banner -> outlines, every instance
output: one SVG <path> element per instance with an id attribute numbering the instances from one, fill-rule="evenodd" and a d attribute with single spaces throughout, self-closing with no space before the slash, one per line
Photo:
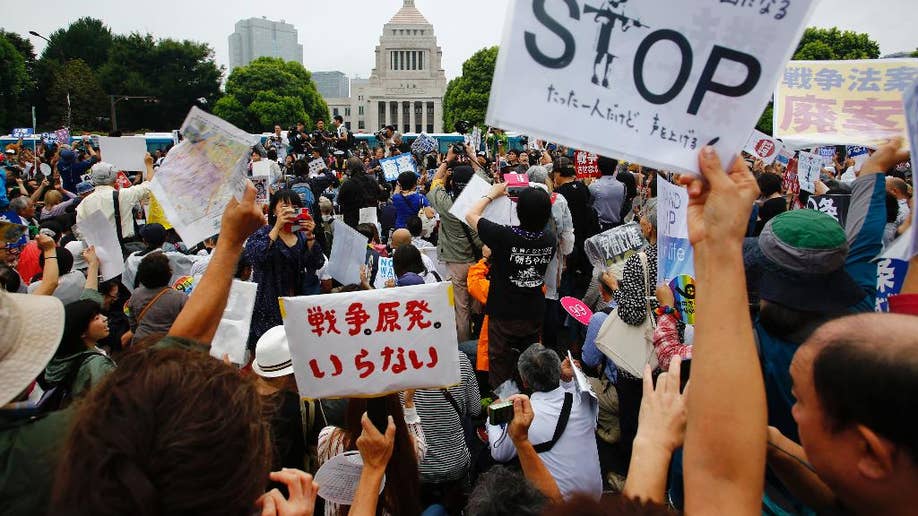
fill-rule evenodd
<path id="1" fill-rule="evenodd" d="M 821 155 L 801 151 L 798 153 L 797 166 L 797 175 L 799 183 L 799 189 L 811 193 L 815 193 L 815 182 L 820 179 L 820 173 L 823 167 L 823 159 Z"/>
<path id="2" fill-rule="evenodd" d="M 694 276 L 693 255 L 693 250 L 688 238 L 687 212 L 688 200 L 688 194 L 686 189 L 672 184 L 664 180 L 658 180 L 658 203 L 657 207 L 658 227 L 657 242 L 658 246 L 657 257 L 658 263 L 656 284 L 667 282 L 681 275 Z"/>
<path id="3" fill-rule="evenodd" d="M 743 150 L 749 154 L 764 162 L 765 165 L 770 165 L 776 160 L 783 145 L 773 138 L 757 130 L 753 130 Z"/>
<path id="4" fill-rule="evenodd" d="M 439 144 L 438 140 L 430 136 L 425 133 L 421 133 L 411 145 L 411 151 L 414 153 L 425 155 L 439 148 Z"/>
<path id="5" fill-rule="evenodd" d="M 379 163 L 383 170 L 385 181 L 395 181 L 402 172 L 411 172 L 418 174 L 416 163 L 412 155 L 407 153 L 406 153 L 380 160 Z"/>
<path id="6" fill-rule="evenodd" d="M 723 163 L 729 163 L 744 144 L 772 95 L 772 89 L 793 52 L 816 1 L 808 0 L 781 1 L 750 8 L 751 2 L 644 0 L 633 2 L 519 0 L 512 2 L 495 69 L 486 120 L 489 125 L 660 169 L 698 173 L 698 152 L 703 145 L 714 145 Z"/>
<path id="7" fill-rule="evenodd" d="M 877 293 L 875 310 L 878 312 L 889 312 L 889 307 L 888 298 L 899 293 L 903 286 L 908 269 L 909 262 L 901 260 L 888 258 L 884 258 L 877 262 Z"/>
<path id="8" fill-rule="evenodd" d="M 902 99 L 903 93 L 918 77 L 918 59 L 879 59 L 874 60 L 824 61 L 793 61 L 788 63 L 775 93 L 773 128 L 775 136 L 789 145 L 800 147 L 816 144 L 853 144 L 875 146 L 890 138 L 903 135 L 906 126 Z"/>
<path id="9" fill-rule="evenodd" d="M 595 270 L 605 270 L 618 264 L 619 271 L 624 265 L 625 261 L 646 244 L 639 224 L 635 222 L 627 224 L 605 231 L 587 239 L 584 243 L 584 250 Z M 620 277 L 621 273 L 616 275 Z"/>
<path id="10" fill-rule="evenodd" d="M 595 154 L 579 150 L 574 152 L 574 163 L 576 175 L 578 179 L 591 178 L 597 178 L 601 176 L 598 166 L 598 156 Z"/>
<path id="11" fill-rule="evenodd" d="M 847 215 L 850 204 L 850 194 L 833 194 L 831 195 L 810 196 L 807 201 L 806 208 L 819 211 L 831 216 L 844 228 L 847 220 Z"/>
<path id="12" fill-rule="evenodd" d="M 415 388 L 439 388 L 460 384 L 460 376 L 454 308 L 450 282 L 317 296 L 287 297 L 279 299 L 292 358 L 296 381 L 301 397 L 312 399 L 335 397 L 373 397 Z"/>

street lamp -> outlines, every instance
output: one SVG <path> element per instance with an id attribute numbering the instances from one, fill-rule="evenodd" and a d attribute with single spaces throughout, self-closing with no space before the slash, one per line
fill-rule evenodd
<path id="1" fill-rule="evenodd" d="M 149 103 L 158 103 L 159 99 L 154 96 L 142 96 L 120 95 L 109 95 L 110 99 L 111 112 L 112 130 L 113 132 L 117 131 L 116 104 L 121 101 L 136 99 L 141 99 Z"/>
<path id="2" fill-rule="evenodd" d="M 66 90 L 67 110 L 66 127 L 71 128 L 71 106 L 69 84 L 65 76 L 64 81 Z M 34 31 L 29 31 L 29 34 L 44 40 L 50 45 L 51 41 L 46 37 Z M 63 65 L 66 69 L 67 59 L 62 47 L 57 48 L 60 53 Z"/>

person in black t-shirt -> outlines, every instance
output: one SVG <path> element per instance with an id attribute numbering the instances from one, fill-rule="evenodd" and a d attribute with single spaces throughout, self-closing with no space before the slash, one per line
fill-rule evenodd
<path id="1" fill-rule="evenodd" d="M 506 391 L 497 388 L 517 377 L 517 359 L 521 351 L 540 339 L 544 313 L 544 275 L 554 253 L 556 238 L 545 228 L 551 215 L 551 199 L 544 190 L 528 188 L 520 192 L 515 202 L 520 226 L 504 226 L 482 218 L 481 214 L 491 201 L 506 194 L 506 182 L 492 185 L 491 191 L 473 206 L 466 218 L 470 226 L 477 231 L 481 239 L 491 250 L 490 287 L 487 302 L 489 354 L 489 384 L 505 398 Z"/>
<path id="2" fill-rule="evenodd" d="M 568 295 L 579 298 L 584 296 L 591 278 L 592 267 L 584 251 L 584 241 L 599 232 L 597 215 L 592 206 L 592 197 L 587 186 L 577 179 L 574 166 L 568 158 L 562 157 L 557 160 L 557 164 L 553 170 L 553 179 L 555 186 L 555 192 L 563 196 L 567 202 L 574 228 L 575 242 L 573 251 L 567 258 L 567 267 L 562 276 L 561 287 L 562 291 L 561 295 Z"/>

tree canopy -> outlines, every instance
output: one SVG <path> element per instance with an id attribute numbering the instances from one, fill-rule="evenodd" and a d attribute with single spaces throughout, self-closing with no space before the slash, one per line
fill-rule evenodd
<path id="1" fill-rule="evenodd" d="M 456 121 L 464 120 L 469 121 L 473 125 L 484 125 L 498 51 L 498 47 L 494 46 L 489 48 L 481 49 L 464 62 L 462 68 L 462 75 L 450 81 L 447 87 L 443 101 L 444 121 L 445 130 L 451 131 Z"/>
<path id="2" fill-rule="evenodd" d="M 309 71 L 298 63 L 270 57 L 263 57 L 253 60 L 249 65 L 235 68 L 226 82 L 226 95 L 214 105 L 214 113 L 237 126 L 252 132 L 272 131 L 274 124 L 290 124 L 303 120 L 308 128 L 312 128 L 316 119 L 330 120 L 328 106 L 319 93 Z"/>
<path id="3" fill-rule="evenodd" d="M 30 83 L 25 60 L 16 47 L 5 35 L 0 34 L 0 63 L 4 63 L 0 68 L 0 127 L 9 128 L 20 126 L 26 121 L 28 106 L 27 97 Z"/>

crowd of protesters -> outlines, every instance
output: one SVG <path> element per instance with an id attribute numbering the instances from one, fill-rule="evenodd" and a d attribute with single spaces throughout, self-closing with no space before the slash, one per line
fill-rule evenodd
<path id="1" fill-rule="evenodd" d="M 875 313 L 877 257 L 896 237 L 909 234 L 913 193 L 901 140 L 878 147 L 858 170 L 840 155 L 809 194 L 839 193 L 850 196 L 845 224 L 817 210 L 804 209 L 807 194 L 789 190 L 782 166 L 741 159 L 722 164 L 710 146 L 699 152 L 701 176 L 675 175 L 600 156 L 598 179 L 578 178 L 571 150 L 538 142 L 519 151 L 495 144 L 486 152 L 461 144 L 415 157 L 419 172 L 387 179 L 379 160 L 411 151 L 409 142 L 390 126 L 379 133 L 376 147 L 359 144 L 337 116 L 327 132 L 322 121 L 275 133 L 252 151 L 251 162 L 271 161 L 268 203 L 259 206 L 253 184 L 224 211 L 220 233 L 189 250 L 167 220 L 154 220 L 150 183 L 163 158 L 147 155 L 146 168 L 119 185 L 120 172 L 85 137 L 72 144 L 9 145 L 2 164 L 0 275 L 0 458 L 0 514 L 394 514 L 661 514 L 671 510 L 715 514 L 914 514 L 918 459 L 912 397 L 918 386 L 918 270 L 910 270 L 901 294 L 890 299 L 891 313 Z M 314 400 L 298 391 L 278 298 L 401 287 L 442 281 L 452 282 L 461 384 L 444 389 L 414 389 L 383 398 L 389 425 L 384 431 L 368 419 L 366 399 Z M 670 287 L 657 284 L 657 184 L 665 180 L 688 188 L 688 229 L 695 260 L 695 325 L 683 325 Z M 208 354 L 235 278 L 258 284 L 244 365 Z M 596 269 L 583 248 L 587 238 L 637 221 L 646 244 L 617 271 Z M 364 460 L 350 507 L 321 499 L 313 474 L 334 456 L 357 450 Z M 336 218 L 369 238 L 358 284 L 340 284 L 328 272 Z M 79 224 L 99 211 L 115 227 L 123 252 L 124 274 L 100 283 L 100 256 L 80 239 Z M 615 322 L 653 333 L 612 346 L 650 346 L 653 359 L 642 371 L 629 371 L 605 350 Z M 492 186 L 461 219 L 450 210 L 475 175 Z M 501 225 L 483 216 L 490 202 L 511 195 L 519 224 Z M 586 326 L 567 316 L 561 297 L 583 299 L 595 312 Z M 511 422 L 492 425 L 486 407 L 499 399 L 513 403 Z M 530 186 L 509 191 L 504 175 L 524 173 Z M 377 279 L 381 257 L 392 258 L 395 279 Z M 582 370 L 593 393 L 576 387 Z M 190 297 L 177 285 L 194 278 Z"/>

